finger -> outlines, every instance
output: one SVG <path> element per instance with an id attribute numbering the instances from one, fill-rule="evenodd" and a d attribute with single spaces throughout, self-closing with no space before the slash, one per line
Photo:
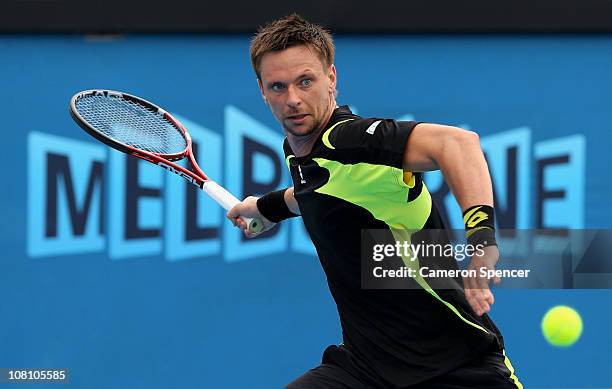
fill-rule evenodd
<path id="1" fill-rule="evenodd" d="M 491 308 L 495 301 L 493 292 L 489 289 L 484 289 L 483 292 L 484 299 L 481 305 L 485 306 L 486 312 L 490 312 Z"/>
<path id="2" fill-rule="evenodd" d="M 245 231 L 247 229 L 247 225 L 246 224 L 242 219 L 238 218 L 237 220 L 236 218 L 237 225 L 241 230 Z"/>
<path id="3" fill-rule="evenodd" d="M 490 311 L 490 306 L 485 300 L 485 296 L 484 294 L 485 290 L 478 288 L 474 288 L 470 290 L 471 305 L 478 316 L 480 316 L 484 313 Z"/>
<path id="4" fill-rule="evenodd" d="M 226 216 L 235 226 L 236 224 L 235 222 L 238 217 L 239 217 L 240 213 L 234 208 L 230 209 L 226 214 Z"/>
<path id="5" fill-rule="evenodd" d="M 484 294 L 485 300 L 489 306 L 494 304 L 494 296 L 490 289 L 486 289 L 484 292 Z"/>
<path id="6" fill-rule="evenodd" d="M 238 218 L 233 218 L 232 221 L 235 227 L 240 228 L 240 219 Z"/>
<path id="7" fill-rule="evenodd" d="M 487 289 L 480 289 L 479 301 L 484 311 L 486 312 L 490 311 L 490 307 L 494 302 L 493 296 L 490 290 L 491 289 L 485 288 Z"/>
<path id="8" fill-rule="evenodd" d="M 477 289 L 474 288 L 469 285 L 467 285 L 465 290 L 465 294 L 468 301 L 474 310 L 477 311 L 480 309 L 480 305 L 476 296 L 477 294 Z M 468 284 L 470 283 L 468 280 Z"/>
<path id="9" fill-rule="evenodd" d="M 234 218 L 232 218 L 226 215 L 227 219 L 235 226 L 236 226 L 236 222 Z"/>
<path id="10" fill-rule="evenodd" d="M 240 224 L 240 219 L 238 218 L 234 218 L 230 219 L 235 228 L 239 228 L 243 229 L 242 228 Z"/>
<path id="11" fill-rule="evenodd" d="M 473 309 L 475 312 L 476 310 L 477 314 L 480 308 L 480 305 L 476 297 L 477 291 L 474 287 L 473 282 L 473 280 L 469 279 L 471 280 L 466 280 L 465 287 L 465 294 L 466 298 Z"/>
<path id="12" fill-rule="evenodd" d="M 242 203 L 239 203 L 234 206 L 227 212 L 227 216 L 231 218 L 237 218 L 242 212 Z"/>
<path id="13" fill-rule="evenodd" d="M 480 316 L 481 315 L 487 311 L 488 304 L 486 302 L 483 295 L 483 290 L 481 289 L 475 289 L 474 292 L 474 299 L 476 304 L 478 308 L 477 314 Z"/>
<path id="14" fill-rule="evenodd" d="M 473 293 L 473 289 L 466 289 L 465 292 L 467 301 L 474 312 L 479 316 L 481 315 L 481 310 L 480 305 L 476 299 L 475 298 Z"/>
<path id="15" fill-rule="evenodd" d="M 480 303 L 482 308 L 484 312 L 490 312 L 491 308 L 491 306 L 494 302 L 492 293 L 491 293 L 490 289 L 486 288 L 487 289 L 481 289 L 480 292 L 480 296 L 481 298 Z"/>
<path id="16" fill-rule="evenodd" d="M 480 315 L 490 312 L 490 308 L 491 309 L 489 304 L 485 302 L 482 302 L 481 305 L 481 311 Z"/>
<path id="17" fill-rule="evenodd" d="M 245 222 L 246 229 L 244 231 L 246 237 L 251 238 L 252 238 L 258 235 L 251 230 Z"/>
<path id="18" fill-rule="evenodd" d="M 485 277 L 478 277 L 478 288 L 480 292 L 480 297 L 481 303 L 484 307 L 485 303 L 488 305 L 492 305 L 494 301 L 492 292 L 491 291 L 489 286 L 488 279 Z"/>

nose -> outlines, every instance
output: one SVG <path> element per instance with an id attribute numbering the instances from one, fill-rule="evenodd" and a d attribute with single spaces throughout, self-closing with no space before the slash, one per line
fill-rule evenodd
<path id="1" fill-rule="evenodd" d="M 300 105 L 301 101 L 301 99 L 298 92 L 294 86 L 290 84 L 287 88 L 287 105 L 291 107 L 292 108 L 296 108 Z"/>

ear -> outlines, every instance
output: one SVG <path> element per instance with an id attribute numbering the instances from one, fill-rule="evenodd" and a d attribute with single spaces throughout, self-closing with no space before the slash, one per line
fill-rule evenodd
<path id="1" fill-rule="evenodd" d="M 336 71 L 335 65 L 333 63 L 331 66 L 330 64 L 329 72 L 330 84 L 329 86 L 330 90 L 329 90 L 331 94 L 335 93 L 337 80 Z"/>
<path id="2" fill-rule="evenodd" d="M 260 91 L 263 99 L 266 104 L 268 104 L 268 102 L 264 92 L 263 87 L 262 81 L 258 78 L 257 80 Z"/>

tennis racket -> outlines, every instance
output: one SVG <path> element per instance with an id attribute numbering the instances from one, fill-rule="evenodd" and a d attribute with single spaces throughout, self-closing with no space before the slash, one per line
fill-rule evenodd
<path id="1" fill-rule="evenodd" d="M 98 140 L 117 150 L 150 162 L 180 176 L 201 189 L 227 211 L 241 201 L 217 183 L 209 179 L 196 162 L 192 149 L 192 140 L 187 130 L 177 119 L 161 108 L 141 98 L 121 92 L 106 90 L 87 90 L 75 94 L 70 101 L 70 112 L 73 119 L 88 133 Z M 260 218 L 243 218 L 253 236 L 260 233 L 264 226 Z M 187 169 L 175 163 L 187 157 L 191 169 Z"/>

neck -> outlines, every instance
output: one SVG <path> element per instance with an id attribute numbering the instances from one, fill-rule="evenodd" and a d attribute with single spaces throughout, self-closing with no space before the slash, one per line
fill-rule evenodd
<path id="1" fill-rule="evenodd" d="M 321 127 L 307 135 L 301 136 L 296 136 L 286 132 L 287 139 L 291 149 L 297 157 L 302 157 L 307 155 L 311 152 L 313 147 L 321 132 L 323 127 Z"/>
<path id="2" fill-rule="evenodd" d="M 314 145 L 321 133 L 326 128 L 336 106 L 335 98 L 331 100 L 329 108 L 320 126 L 310 133 L 302 136 L 296 136 L 285 131 L 286 136 L 289 144 L 296 157 L 300 157 L 307 156 L 311 152 Z"/>

